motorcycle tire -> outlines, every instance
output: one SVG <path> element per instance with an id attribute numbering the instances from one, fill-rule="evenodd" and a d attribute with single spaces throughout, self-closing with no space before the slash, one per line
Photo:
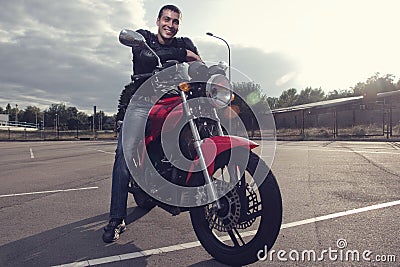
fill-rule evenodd
<path id="1" fill-rule="evenodd" d="M 257 219 L 253 221 L 232 224 L 232 230 L 216 229 L 215 228 L 224 228 L 225 221 L 216 227 L 210 226 L 218 220 L 217 213 L 211 220 L 207 213 L 207 205 L 191 209 L 190 214 L 192 225 L 196 235 L 200 242 L 207 252 L 219 262 L 233 266 L 240 266 L 250 264 L 259 260 L 260 250 L 264 252 L 260 255 L 265 255 L 265 250 L 270 250 L 278 237 L 282 221 L 282 202 L 279 187 L 273 174 L 262 159 L 254 153 L 246 150 L 238 153 L 249 153 L 248 161 L 244 175 L 246 175 L 246 179 L 252 179 L 257 167 L 257 175 L 262 171 L 265 178 L 261 184 L 257 184 L 258 194 L 258 206 L 261 202 L 261 210 L 257 212 Z M 215 164 L 214 173 L 219 169 L 229 164 L 235 164 L 230 157 L 230 153 L 223 153 L 216 158 Z M 248 211 L 252 201 L 243 201 L 241 198 L 240 203 L 247 203 L 248 207 L 240 209 L 240 212 Z M 239 163 L 238 168 L 244 170 L 243 166 Z M 221 203 L 225 196 L 220 198 Z M 239 197 L 244 198 L 243 194 Z"/>
<path id="2" fill-rule="evenodd" d="M 142 189 L 138 188 L 136 188 L 132 193 L 134 199 L 138 207 L 149 211 L 149 210 L 153 209 L 156 205 L 149 195 L 146 194 Z"/>

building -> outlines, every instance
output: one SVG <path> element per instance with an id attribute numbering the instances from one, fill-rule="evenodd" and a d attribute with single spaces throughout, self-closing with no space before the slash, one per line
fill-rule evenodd
<path id="1" fill-rule="evenodd" d="M 294 136 L 299 135 L 304 137 L 309 129 L 325 129 L 323 133 L 324 137 L 333 136 L 333 138 L 340 136 L 384 136 L 388 137 L 400 136 L 400 90 L 390 92 L 380 93 L 373 97 L 357 96 L 330 100 L 283 108 L 272 110 L 274 116 L 278 137 L 283 135 Z"/>
<path id="2" fill-rule="evenodd" d="M 0 126 L 7 126 L 9 122 L 9 114 L 0 114 Z"/>

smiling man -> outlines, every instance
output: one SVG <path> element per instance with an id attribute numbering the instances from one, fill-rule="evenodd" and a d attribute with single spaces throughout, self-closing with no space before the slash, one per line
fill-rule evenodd
<path id="1" fill-rule="evenodd" d="M 176 34 L 178 32 L 181 19 L 181 14 L 179 9 L 178 9 L 174 6 L 164 6 L 160 11 L 156 23 L 158 27 L 158 35 L 157 33 L 158 41 L 162 44 L 169 44 L 171 43 L 173 39 L 172 39 Z"/>
<path id="2" fill-rule="evenodd" d="M 181 20 L 181 13 L 179 9 L 175 6 L 171 5 L 167 5 L 160 9 L 156 23 L 158 27 L 158 31 L 157 38 L 159 43 L 165 45 L 170 45 L 175 39 L 174 38 L 178 31 Z M 182 40 L 186 41 L 189 46 L 186 50 L 186 61 L 200 60 L 200 58 L 197 54 L 197 49 L 193 45 L 190 39 L 186 38 L 182 38 Z"/>
<path id="3" fill-rule="evenodd" d="M 146 42 L 157 55 L 160 59 L 161 63 L 165 63 L 169 60 L 175 60 L 179 62 L 187 62 L 200 60 L 197 49 L 189 38 L 183 37 L 175 37 L 178 32 L 181 21 L 181 12 L 176 6 L 170 5 L 166 5 L 161 8 L 156 22 L 158 29 L 157 35 L 149 31 L 141 29 L 136 31 L 145 38 Z M 122 142 L 122 130 L 119 128 L 119 135 L 113 169 L 112 176 L 111 202 L 110 206 L 109 223 L 104 229 L 103 241 L 108 243 L 116 241 L 121 233 L 126 230 L 125 221 L 127 214 L 127 203 L 130 175 L 128 168 L 125 161 Z M 130 108 L 129 119 L 134 121 L 135 129 L 129 129 L 129 134 L 124 138 L 129 141 L 129 146 L 133 151 L 137 151 L 137 146 L 141 140 L 142 136 L 142 130 L 146 123 L 148 114 L 152 106 L 151 98 L 155 93 L 153 89 L 136 91 L 145 80 L 145 78 L 141 78 L 135 80 L 123 90 L 119 102 L 117 121 L 123 121 L 126 109 Z M 136 46 L 132 48 L 133 58 L 133 71 L 135 75 L 139 74 L 152 73 L 158 65 L 158 61 L 154 54 L 144 46 Z M 134 169 L 132 175 L 139 175 Z"/>

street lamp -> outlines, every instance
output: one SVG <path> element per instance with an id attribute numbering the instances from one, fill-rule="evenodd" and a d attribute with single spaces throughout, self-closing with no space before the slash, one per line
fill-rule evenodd
<path id="1" fill-rule="evenodd" d="M 58 115 L 59 114 L 55 113 L 55 120 L 54 121 L 55 131 L 57 131 L 57 121 Z"/>
<path id="2" fill-rule="evenodd" d="M 231 83 L 231 54 L 230 47 L 227 41 L 224 39 L 218 36 L 217 36 L 210 32 L 207 32 L 206 34 L 212 37 L 222 40 L 226 45 L 228 49 L 228 67 L 229 69 L 228 74 L 228 78 Z M 232 126 L 231 123 L 232 122 L 230 118 L 229 120 L 229 124 L 228 133 L 231 133 Z"/>
<path id="3" fill-rule="evenodd" d="M 229 81 L 231 81 L 231 58 L 230 53 L 231 55 L 230 48 L 230 47 L 226 40 L 225 40 L 222 38 L 217 36 L 210 32 L 205 33 L 210 36 L 221 40 L 227 45 L 228 51 L 228 59 L 229 71 L 228 78 L 229 76 Z"/>

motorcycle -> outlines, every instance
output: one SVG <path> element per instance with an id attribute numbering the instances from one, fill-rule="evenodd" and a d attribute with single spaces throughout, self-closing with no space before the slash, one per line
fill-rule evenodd
<path id="1" fill-rule="evenodd" d="M 159 56 L 147 45 L 143 36 L 134 31 L 125 29 L 120 32 L 119 39 L 121 43 L 129 47 L 144 46 L 157 58 L 158 66 L 153 73 L 133 75 L 132 80 L 146 79 L 139 90 L 154 90 L 156 96 L 148 116 L 148 122 L 143 131 L 143 139 L 137 150 L 129 149 L 129 132 L 135 125 L 134 121 L 129 120 L 129 107 L 125 116 L 123 130 L 123 146 L 125 159 L 132 176 L 130 183 L 130 190 L 138 206 L 148 210 L 158 206 L 175 216 L 183 212 L 189 212 L 192 225 L 197 238 L 208 253 L 218 261 L 233 266 L 250 264 L 258 260 L 259 251 L 272 248 L 278 236 L 282 220 L 282 202 L 279 187 L 272 172 L 263 159 L 253 152 L 258 144 L 244 137 L 229 135 L 230 123 L 221 121 L 218 111 L 228 107 L 236 95 L 232 92 L 232 84 L 226 76 L 226 67 L 220 64 L 208 67 L 203 62 L 183 63 L 169 61 L 162 65 Z"/>

